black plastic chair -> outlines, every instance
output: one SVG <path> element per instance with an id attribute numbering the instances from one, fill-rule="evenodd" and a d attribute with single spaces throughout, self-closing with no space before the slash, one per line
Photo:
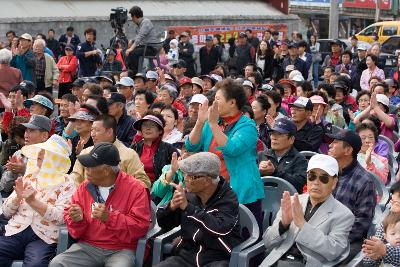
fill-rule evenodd
<path id="1" fill-rule="evenodd" d="M 258 240 L 260 233 L 258 225 L 254 216 L 244 205 L 240 204 L 239 207 L 240 220 L 241 232 L 246 229 L 250 235 L 250 237 L 240 244 L 232 249 L 229 267 L 239 267 L 238 263 L 239 257 L 239 253 L 246 248 L 252 245 Z M 180 236 L 180 227 L 175 227 L 175 228 L 166 233 L 155 238 L 153 250 L 153 260 L 152 262 L 153 266 L 159 263 L 163 260 L 165 254 L 170 252 L 173 246 L 170 244 L 174 238 Z"/>

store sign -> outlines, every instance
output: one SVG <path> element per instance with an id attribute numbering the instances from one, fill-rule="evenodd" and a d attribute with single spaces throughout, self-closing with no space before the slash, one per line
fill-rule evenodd
<path id="1" fill-rule="evenodd" d="M 287 36 L 287 24 L 241 24 L 239 25 L 217 25 L 195 26 L 172 26 L 168 27 L 168 30 L 175 30 L 178 36 L 182 32 L 186 31 L 190 32 L 191 36 L 191 40 L 194 45 L 201 45 L 205 44 L 205 40 L 207 36 L 213 36 L 219 34 L 222 36 L 221 41 L 227 43 L 229 39 L 233 37 L 237 39 L 240 32 L 243 32 L 247 29 L 251 29 L 254 36 L 261 40 L 263 38 L 265 30 L 269 29 L 272 31 L 278 31 L 280 34 L 279 38 L 282 39 Z"/>
<path id="2" fill-rule="evenodd" d="M 302 6 L 306 7 L 306 6 L 311 8 L 312 7 L 330 7 L 330 0 L 293 0 L 295 1 L 290 1 L 290 6 Z M 339 0 L 339 6 L 343 5 L 342 4 L 342 0 Z"/>
<path id="3" fill-rule="evenodd" d="M 376 7 L 376 1 L 372 0 L 343 0 L 343 7 L 361 8 L 370 9 L 375 9 Z M 380 2 L 380 8 L 383 10 L 390 10 L 392 6 L 392 1 L 390 0 L 379 0 Z"/>

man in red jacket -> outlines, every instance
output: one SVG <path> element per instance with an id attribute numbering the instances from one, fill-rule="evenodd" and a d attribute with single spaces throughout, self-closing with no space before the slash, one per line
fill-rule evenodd
<path id="1" fill-rule="evenodd" d="M 79 156 L 78 159 L 85 168 L 87 180 L 79 186 L 72 198 L 71 206 L 65 209 L 64 218 L 69 232 L 72 237 L 80 241 L 74 244 L 65 252 L 55 257 L 49 266 L 53 267 L 78 266 L 114 266 L 123 267 L 134 266 L 136 248 L 138 239 L 146 235 L 150 222 L 150 201 L 148 191 L 140 181 L 119 170 L 118 165 L 120 161 L 119 153 L 116 147 L 110 143 L 98 143 L 89 154 Z"/>

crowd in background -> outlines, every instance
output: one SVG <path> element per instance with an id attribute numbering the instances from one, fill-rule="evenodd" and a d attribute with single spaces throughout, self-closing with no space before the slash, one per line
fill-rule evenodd
<path id="1" fill-rule="evenodd" d="M 6 33 L 8 42 L 0 51 L 0 98 L 2 147 L 0 190 L 3 202 L 0 224 L 0 266 L 10 266 L 14 260 L 23 260 L 27 266 L 134 266 L 136 245 L 150 227 L 151 202 L 157 206 L 157 222 L 164 232 L 181 225 L 181 239 L 175 242 L 173 256 L 155 266 L 228 266 L 231 250 L 246 238 L 240 231 L 239 204 L 245 206 L 255 218 L 268 254 L 257 262 L 263 266 L 330 266 L 348 263 L 362 250 L 364 266 L 377 266 L 382 263 L 400 267 L 399 224 L 400 186 L 396 155 L 400 151 L 399 126 L 399 67 L 385 73 L 380 57 L 380 43 L 367 47 L 351 37 L 351 47 L 344 49 L 342 41 L 334 39 L 330 44 L 331 53 L 323 58 L 317 36 L 310 34 L 305 41 L 298 31 L 283 40 L 277 31 L 267 29 L 261 41 L 249 29 L 224 43 L 220 35 L 206 36 L 205 45 L 196 53 L 189 31 L 178 33 L 170 29 L 166 40 L 157 48 L 154 27 L 139 7 L 133 7 L 129 12 L 137 28 L 136 39 L 127 42 L 117 39 L 105 52 L 96 47 L 96 29 L 89 27 L 79 37 L 71 26 L 58 39 L 53 28 L 45 34 L 16 33 L 11 30 Z M 266 227 L 263 201 L 266 197 L 262 177 L 276 176 L 288 182 L 297 193 L 291 196 L 285 191 L 276 220 Z M 392 188 L 388 215 L 380 217 L 374 237 L 368 237 L 380 199 L 376 192 L 379 183 Z M 59 228 L 65 223 L 71 238 L 77 241 L 69 249 L 55 258 Z M 311 159 L 305 155 L 309 152 L 315 154 Z M 151 61 L 144 64 L 144 56 Z"/>

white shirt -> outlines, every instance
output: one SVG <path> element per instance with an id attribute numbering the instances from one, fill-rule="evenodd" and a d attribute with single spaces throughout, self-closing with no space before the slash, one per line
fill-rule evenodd
<path id="1" fill-rule="evenodd" d="M 106 201 L 110 193 L 110 189 L 114 186 L 104 187 L 98 186 L 99 192 L 102 197 L 104 201 Z"/>
<path id="2" fill-rule="evenodd" d="M 161 140 L 167 143 L 173 144 L 178 142 L 182 140 L 182 138 L 183 134 L 176 128 L 174 128 L 169 134 Z"/>

